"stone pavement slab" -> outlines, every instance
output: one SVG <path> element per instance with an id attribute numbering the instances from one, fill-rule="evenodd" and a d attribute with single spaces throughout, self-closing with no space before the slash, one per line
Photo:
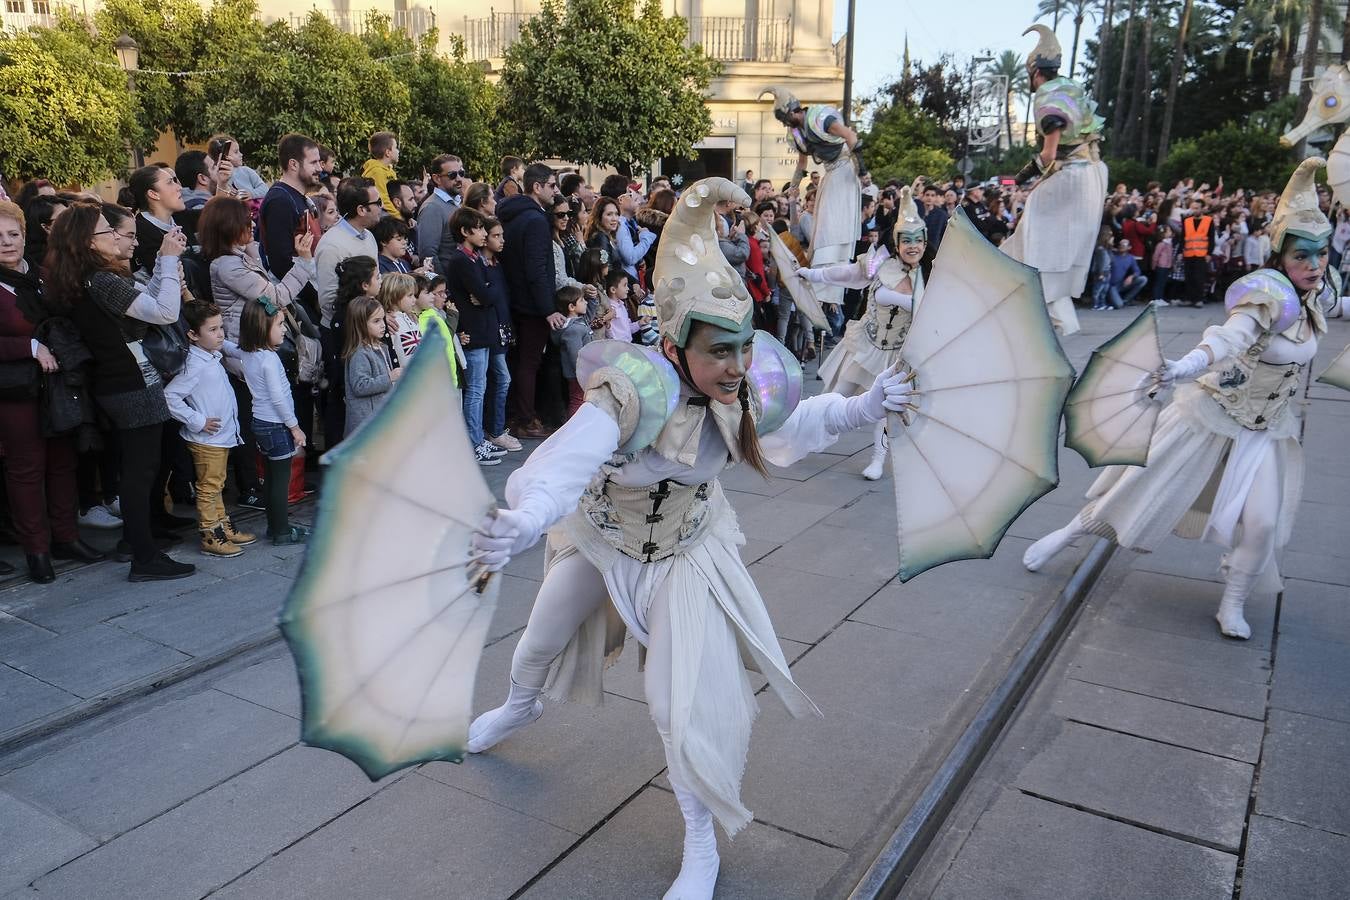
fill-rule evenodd
<path id="1" fill-rule="evenodd" d="M 981 897 L 1020 900 L 1060 897 L 1082 900 L 1137 900 L 1141 898 L 1186 898 L 1190 900 L 1229 900 L 1232 893 L 1237 857 L 1006 789 L 979 820 L 959 856 L 930 896 L 935 900 L 974 900 Z"/>
<path id="2" fill-rule="evenodd" d="M 200 897 L 229 882 L 365 799 L 378 789 L 351 762 L 328 752 L 296 745 L 109 842 L 38 881 L 34 885 L 42 895 L 100 900 Z"/>
<path id="3" fill-rule="evenodd" d="M 1139 694 L 1067 679 L 1062 684 L 1055 699 L 1054 713 L 1064 719 L 1252 764 L 1258 763 L 1264 723 Z"/>
<path id="4" fill-rule="evenodd" d="M 208 683 L 216 690 L 251 702 L 295 719 L 301 718 L 301 702 L 297 675 L 293 659 L 288 651 L 281 649 L 270 651 L 268 659 L 257 662 Z"/>
<path id="5" fill-rule="evenodd" d="M 295 742 L 295 720 L 218 692 L 206 691 L 156 708 L 54 751 L 0 778 L 0 788 L 56 815 L 98 840 L 107 840 L 159 814 Z"/>
<path id="6" fill-rule="evenodd" d="M 578 849 L 566 857 L 521 896 L 527 900 L 551 900 L 555 898 L 659 898 L 679 872 L 682 821 L 673 794 L 655 787 L 642 791 Z M 844 863 L 845 853 L 755 821 L 729 842 L 719 833 L 719 851 L 722 863 L 716 890 L 717 900 L 763 900 L 767 898 L 804 898 L 814 896 L 828 874 Z"/>
<path id="7" fill-rule="evenodd" d="M 49 684 L 16 669 L 0 664 L 0 697 L 4 697 L 0 709 L 0 732 L 76 706 L 82 699 L 70 692 Z"/>
<path id="8" fill-rule="evenodd" d="M 1277 710 L 1271 710 L 1255 812 L 1350 836 L 1350 735 L 1350 724 Z"/>
<path id="9" fill-rule="evenodd" d="M 1137 558 L 1136 567 L 1096 612 L 1097 617 L 1127 626 L 1165 633 L 1156 636 L 1157 642 L 1172 641 L 1172 634 L 1211 645 L 1187 644 L 1191 651 L 1208 653 L 1211 660 L 1248 655 L 1249 651 L 1269 651 L 1271 644 L 1275 614 L 1274 594 L 1251 597 L 1245 613 L 1253 632 L 1249 641 L 1239 643 L 1224 639 L 1214 626 L 1213 614 L 1222 595 L 1222 583 L 1138 569 L 1146 559 L 1146 555 Z M 1191 659 L 1190 655 L 1173 642 L 1162 659 Z M 1261 653 L 1262 659 L 1268 662 L 1268 653 Z M 1140 641 L 1140 645 L 1146 647 L 1152 642 Z M 1109 643 L 1099 642 L 1098 646 L 1110 647 Z"/>
<path id="10" fill-rule="evenodd" d="M 1289 898 L 1330 898 L 1344 895 L 1350 880 L 1350 837 L 1258 815 L 1253 817 L 1250 824 L 1241 895 L 1244 900 L 1285 900 Z"/>
<path id="11" fill-rule="evenodd" d="M 1067 721 L 1059 735 L 1017 776 L 1016 787 L 1035 795 L 1234 853 L 1240 845 L 1254 766 L 1156 742 Z"/>
<path id="12" fill-rule="evenodd" d="M 16 649 L 7 654 L 8 665 L 82 698 L 91 698 L 120 685 L 155 673 L 186 660 L 188 656 L 172 648 L 105 624 L 97 624 L 27 647 Z"/>
<path id="13" fill-rule="evenodd" d="M 749 566 L 749 571 L 759 589 L 780 638 L 811 644 L 817 643 L 870 597 L 874 590 L 869 584 L 847 578 L 817 575 L 776 566 L 769 559 Z"/>
<path id="14" fill-rule="evenodd" d="M 457 898 L 484 900 L 510 897 L 534 874 L 578 839 L 574 834 L 414 773 L 379 792 L 323 828 L 313 832 L 211 896 L 220 900 L 256 900 L 263 897 L 324 900 L 366 900 L 383 897 L 411 900 Z"/>
<path id="15" fill-rule="evenodd" d="M 1281 664 L 1273 680 L 1270 703 L 1272 707 L 1350 723 L 1350 688 L 1345 677 L 1350 671 L 1350 644 L 1322 640 L 1301 634 L 1282 634 L 1280 640 Z"/>
<path id="16" fill-rule="evenodd" d="M 35 878 L 96 847 L 97 843 L 86 835 L 55 817 L 34 807 L 7 793 L 0 791 L 0 896 L 29 884 Z"/>
<path id="17" fill-rule="evenodd" d="M 232 645 L 239 637 L 264 634 L 275 630 L 278 613 L 293 580 L 267 571 L 255 571 L 109 620 L 109 625 L 177 650 L 188 656 L 202 656 Z"/>
<path id="18" fill-rule="evenodd" d="M 1221 712 L 1259 720 L 1264 717 L 1268 688 L 1263 684 L 1239 681 L 1213 675 L 1184 663 L 1140 658 L 1131 653 L 1085 646 L 1077 651 L 1068 667 L 1068 676 L 1085 682 L 1130 691 Z"/>
<path id="19" fill-rule="evenodd" d="M 1339 586 L 1287 578 L 1280 616 L 1280 635 L 1309 636 L 1324 640 L 1350 644 L 1350 592 Z"/>

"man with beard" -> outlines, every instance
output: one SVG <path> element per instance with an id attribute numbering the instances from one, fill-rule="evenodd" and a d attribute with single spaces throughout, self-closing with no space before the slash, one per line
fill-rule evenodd
<path id="1" fill-rule="evenodd" d="M 438 258 L 442 237 L 448 234 L 446 226 L 451 216 L 461 206 L 463 189 L 467 180 L 460 157 L 449 154 L 443 154 L 433 159 L 429 169 L 429 178 L 433 189 L 421 207 L 417 220 L 415 252 L 419 259 Z"/>
<path id="2" fill-rule="evenodd" d="M 278 160 L 282 175 L 272 185 L 263 199 L 259 215 L 260 229 L 260 248 L 264 264 L 276 279 L 283 278 L 291 268 L 296 255 L 295 240 L 303 219 L 309 216 L 304 228 L 312 234 L 316 244 L 322 233 L 317 209 L 307 195 L 319 185 L 320 155 L 318 144 L 311 138 L 291 132 L 278 142 Z"/>

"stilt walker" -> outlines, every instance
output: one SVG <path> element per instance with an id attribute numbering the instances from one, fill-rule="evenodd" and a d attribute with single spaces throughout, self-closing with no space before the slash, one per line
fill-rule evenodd
<path id="1" fill-rule="evenodd" d="M 867 391 L 876 377 L 898 363 L 915 308 L 923 292 L 923 276 L 919 264 L 926 248 L 926 228 L 908 187 L 902 187 L 897 208 L 897 218 L 892 234 L 882 243 L 869 249 L 852 263 L 826 267 L 801 268 L 796 275 L 813 284 L 864 290 L 864 316 L 848 324 L 843 339 L 819 368 L 825 390 L 851 396 Z M 878 480 L 882 476 L 888 445 L 885 421 L 875 424 L 872 458 L 862 474 L 867 480 Z"/>
<path id="2" fill-rule="evenodd" d="M 1304 467 L 1299 440 L 1301 421 L 1294 399 L 1326 328 L 1326 318 L 1350 316 L 1350 302 L 1333 289 L 1327 270 L 1331 225 L 1319 208 L 1313 177 L 1324 161 L 1310 158 L 1299 166 L 1281 196 L 1272 224 L 1272 257 L 1265 267 L 1238 279 L 1226 292 L 1227 321 L 1207 329 L 1199 345 L 1177 361 L 1166 360 L 1162 377 L 1144 376 L 1139 390 L 1180 383 L 1170 404 L 1160 413 L 1144 467 L 1116 466 L 1107 468 L 1088 491 L 1089 502 L 1070 523 L 1035 542 L 1023 556 L 1026 567 L 1035 572 L 1079 535 L 1098 534 L 1139 552 L 1150 552 L 1170 533 L 1217 543 L 1228 549 L 1221 566 L 1226 585 L 1216 616 L 1222 635 L 1243 640 L 1251 636 L 1243 608 L 1254 590 L 1279 590 L 1278 554 L 1288 541 L 1302 489 Z"/>
<path id="3" fill-rule="evenodd" d="M 796 186 L 805 176 L 808 156 L 824 168 L 817 192 L 812 232 L 808 250 L 812 267 L 824 267 L 848 262 L 861 235 L 861 185 L 859 174 L 861 168 L 860 147 L 856 132 L 847 126 L 839 109 L 823 103 L 804 106 L 784 87 L 767 87 L 759 93 L 772 93 L 774 100 L 774 117 L 788 129 L 789 142 L 798 150 L 798 164 L 791 181 Z M 838 304 L 842 302 L 844 287 L 827 286 L 816 292 L 821 304 Z"/>
<path id="4" fill-rule="evenodd" d="M 578 368 L 588 399 L 564 427 L 542 444 L 507 482 L 507 507 L 486 518 L 475 541 L 483 565 L 495 571 L 547 534 L 546 575 L 514 655 L 506 702 L 476 718 L 469 730 L 468 751 L 485 752 L 543 714 L 542 696 L 599 702 L 603 667 L 617 657 L 629 631 L 644 648 L 646 701 L 664 746 L 671 782 L 686 825 L 682 867 L 666 899 L 711 898 L 719 867 L 714 818 L 732 835 L 751 820 L 738 795 L 756 703 L 743 659 L 751 660 L 795 717 L 816 709 L 793 681 L 761 597 L 736 549 L 744 540 L 717 477 L 727 466 L 743 461 L 762 472 L 766 460 L 783 466 L 832 444 L 838 434 L 875 423 L 906 406 L 909 390 L 903 374 L 884 372 L 858 397 L 827 393 L 801 401 L 801 370 L 781 343 L 752 328 L 752 301 L 742 281 L 720 252 L 712 219 L 715 203 L 749 204 L 748 195 L 724 178 L 709 178 L 687 189 L 665 225 L 653 281 L 663 340 L 659 349 L 606 341 L 587 346 Z"/>
<path id="5" fill-rule="evenodd" d="M 1037 23 L 1023 33 L 1038 32 L 1039 42 L 1027 58 L 1026 67 L 1035 92 L 1033 103 L 1036 126 L 1043 139 L 1042 148 L 1016 177 L 1020 185 L 1039 175 L 1014 234 L 1001 245 L 1002 252 L 1039 270 L 1046 303 L 1056 330 L 1063 336 L 1080 331 L 1072 299 L 1082 294 L 1099 230 L 1107 183 L 1107 170 L 1097 149 L 1104 123 L 1083 86 L 1058 74 L 1063 52 L 1052 30 Z"/>

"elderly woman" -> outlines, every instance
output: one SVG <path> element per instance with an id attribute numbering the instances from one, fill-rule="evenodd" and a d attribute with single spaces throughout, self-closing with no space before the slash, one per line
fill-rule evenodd
<path id="1" fill-rule="evenodd" d="M 43 377 L 60 369 L 58 358 L 38 336 L 39 326 L 49 319 L 37 270 L 25 258 L 25 219 L 18 206 L 7 201 L 0 202 L 0 442 L 6 450 L 5 480 L 14 526 L 24 550 L 30 577 L 39 584 L 54 581 L 53 558 L 93 562 L 104 556 L 78 539 L 77 522 L 76 454 L 70 436 L 44 436 L 39 413 L 38 391 Z"/>
<path id="2" fill-rule="evenodd" d="M 181 301 L 180 255 L 185 248 L 185 237 L 177 227 L 165 234 L 149 284 L 142 288 L 129 274 L 135 241 L 113 229 L 100 206 L 78 203 L 65 210 L 51 231 L 47 260 L 47 299 L 53 311 L 71 316 L 92 356 L 93 398 L 117 429 L 122 458 L 121 499 L 125 548 L 118 548 L 131 555 L 130 582 L 183 578 L 192 575 L 196 567 L 176 561 L 160 551 L 152 531 L 151 514 L 156 474 L 160 464 L 163 424 L 170 419 L 161 377 L 143 352 L 142 342 L 150 326 L 177 323 Z"/>

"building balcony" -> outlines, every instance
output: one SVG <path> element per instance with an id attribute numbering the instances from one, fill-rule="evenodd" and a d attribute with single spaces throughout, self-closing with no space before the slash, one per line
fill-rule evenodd
<path id="1" fill-rule="evenodd" d="M 308 13 L 291 13 L 288 18 L 292 28 L 298 28 L 303 25 L 312 13 L 317 13 L 339 30 L 351 34 L 363 34 L 367 29 L 372 16 L 383 16 L 389 18 L 392 29 L 405 32 L 415 40 L 436 26 L 436 13 L 424 8 L 402 9 L 381 9 L 377 8 L 341 10 L 316 6 Z"/>
<path id="2" fill-rule="evenodd" d="M 786 62 L 792 49 L 792 23 L 790 18 L 697 17 L 689 21 L 688 43 L 701 45 L 706 55 L 721 62 Z M 494 12 L 489 17 L 477 18 L 465 17 L 463 31 L 469 60 L 483 61 L 503 58 L 509 46 L 517 40 L 525 23 L 536 14 Z"/>
<path id="3" fill-rule="evenodd" d="M 21 31 L 37 27 L 53 27 L 56 23 L 57 4 L 48 0 L 0 0 L 0 28 L 13 31 Z"/>

